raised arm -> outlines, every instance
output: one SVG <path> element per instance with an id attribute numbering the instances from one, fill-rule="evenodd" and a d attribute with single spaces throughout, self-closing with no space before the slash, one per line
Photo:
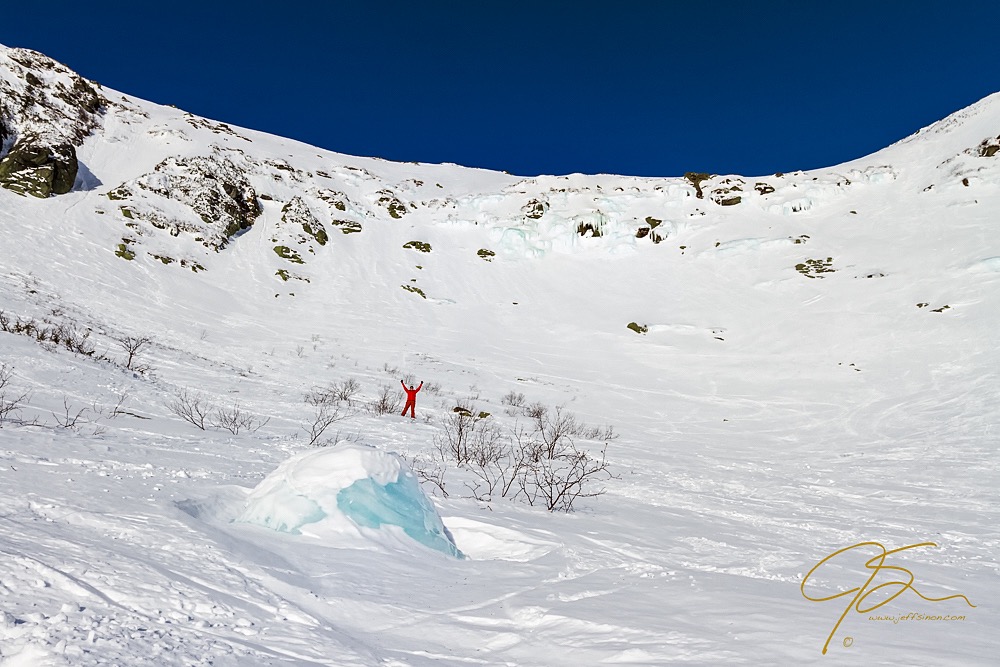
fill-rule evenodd
<path id="1" fill-rule="evenodd" d="M 422 387 L 423 383 L 422 380 L 416 390 L 417 391 L 419 392 Z"/>
<path id="2" fill-rule="evenodd" d="M 408 388 L 402 380 L 400 380 L 402 387 L 403 385 L 404 390 L 408 389 Z"/>

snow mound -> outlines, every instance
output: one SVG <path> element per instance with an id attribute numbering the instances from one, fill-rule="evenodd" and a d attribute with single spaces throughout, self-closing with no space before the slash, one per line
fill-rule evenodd
<path id="1" fill-rule="evenodd" d="M 457 517 L 450 520 L 452 530 L 462 543 L 465 551 L 469 556 L 477 560 L 505 560 L 519 562 L 528 562 L 541 557 L 558 547 L 558 543 L 549 539 L 542 539 L 524 532 L 467 518 Z"/>
<path id="2" fill-rule="evenodd" d="M 433 549 L 460 558 L 464 558 L 430 500 L 423 492 L 414 474 L 399 456 L 363 445 L 344 444 L 329 448 L 313 449 L 294 456 L 282 463 L 249 494 L 244 510 L 236 521 L 260 525 L 282 532 L 298 534 L 304 525 L 314 524 L 326 534 L 364 534 L 377 539 L 401 532 L 413 540 Z"/>

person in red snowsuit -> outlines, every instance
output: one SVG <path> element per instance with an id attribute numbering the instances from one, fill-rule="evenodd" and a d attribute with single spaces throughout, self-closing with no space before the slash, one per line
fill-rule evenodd
<path id="1" fill-rule="evenodd" d="M 407 396 L 407 400 L 403 409 L 402 416 L 406 415 L 407 410 L 410 410 L 411 418 L 415 419 L 415 408 L 416 396 L 422 387 L 422 382 L 415 388 L 411 386 L 408 388 L 405 383 L 401 379 L 401 384 Z"/>

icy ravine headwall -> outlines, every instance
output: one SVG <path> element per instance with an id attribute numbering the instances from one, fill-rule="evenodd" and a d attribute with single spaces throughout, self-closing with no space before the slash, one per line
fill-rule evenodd
<path id="1" fill-rule="evenodd" d="M 117 237 L 108 250 L 149 270 L 211 270 L 214 258 L 243 233 L 263 221 L 272 207 L 280 221 L 267 231 L 262 261 L 270 265 L 276 283 L 314 280 L 308 267 L 351 234 L 372 235 L 406 227 L 428 235 L 437 227 L 472 229 L 480 236 L 479 256 L 489 261 L 498 255 L 519 258 L 598 250 L 614 254 L 675 239 L 683 249 L 685 231 L 731 220 L 751 221 L 759 225 L 793 216 L 806 217 L 877 189 L 887 193 L 914 161 L 907 157 L 933 146 L 938 153 L 939 175 L 919 188 L 976 187 L 988 184 L 994 173 L 999 135 L 989 121 L 1000 98 L 993 96 L 871 157 L 840 168 L 754 177 L 692 173 L 670 179 L 578 174 L 520 179 L 509 175 L 446 165 L 406 165 L 370 158 L 351 158 L 235 128 L 174 109 L 128 99 L 96 87 L 64 66 L 32 51 L 0 47 L 0 139 L 8 152 L 0 169 L 12 191 L 43 196 L 66 189 L 74 181 L 59 164 L 75 162 L 75 149 L 89 136 L 115 154 L 114 165 L 145 165 L 94 176 L 102 199 L 94 205 L 95 223 L 116 229 Z M 27 136 L 48 146 L 43 152 L 28 150 Z M 734 239 L 717 238 L 720 245 Z"/>

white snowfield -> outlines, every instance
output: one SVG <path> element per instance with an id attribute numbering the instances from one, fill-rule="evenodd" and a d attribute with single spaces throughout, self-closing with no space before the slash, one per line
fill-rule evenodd
<path id="1" fill-rule="evenodd" d="M 619 665 L 996 665 L 999 648 L 1000 234 L 1000 94 L 986 99 L 874 155 L 828 169 L 763 176 L 711 175 L 652 179 L 602 175 L 525 178 L 450 165 L 404 164 L 343 155 L 201 118 L 104 89 L 109 105 L 77 153 L 82 166 L 73 192 L 41 200 L 0 188 L 0 310 L 14 331 L 0 331 L 0 449 L 0 667 L 254 665 L 386 666 L 473 665 L 532 667 Z M 605 450 L 612 474 L 565 513 L 505 498 L 475 499 L 469 469 L 448 465 L 442 483 L 422 485 L 463 559 L 427 546 L 396 526 L 365 527 L 332 509 L 336 493 L 363 478 L 390 484 L 406 469 L 434 462 L 452 410 L 462 401 L 507 432 L 530 421 L 510 403 L 520 396 L 617 433 Z M 322 498 L 328 509 L 292 530 L 245 521 L 263 481 L 284 469 L 270 512 L 300 522 L 302 498 Z M 326 450 L 308 446 L 316 410 L 305 395 L 353 379 L 359 388 L 324 436 Z M 183 397 L 253 418 L 239 433 L 183 420 L 172 407 Z M 424 382 L 413 418 L 367 409 L 404 379 Z M 249 226 L 202 214 L 226 190 L 261 210 Z M 94 347 L 90 356 L 32 334 L 58 325 Z M 333 451 L 383 452 L 348 475 Z M 0 46 L 0 78 L 22 88 L 8 49 Z M 149 338 L 130 365 L 121 340 Z M 605 443 L 580 439 L 577 445 L 595 454 Z"/>

